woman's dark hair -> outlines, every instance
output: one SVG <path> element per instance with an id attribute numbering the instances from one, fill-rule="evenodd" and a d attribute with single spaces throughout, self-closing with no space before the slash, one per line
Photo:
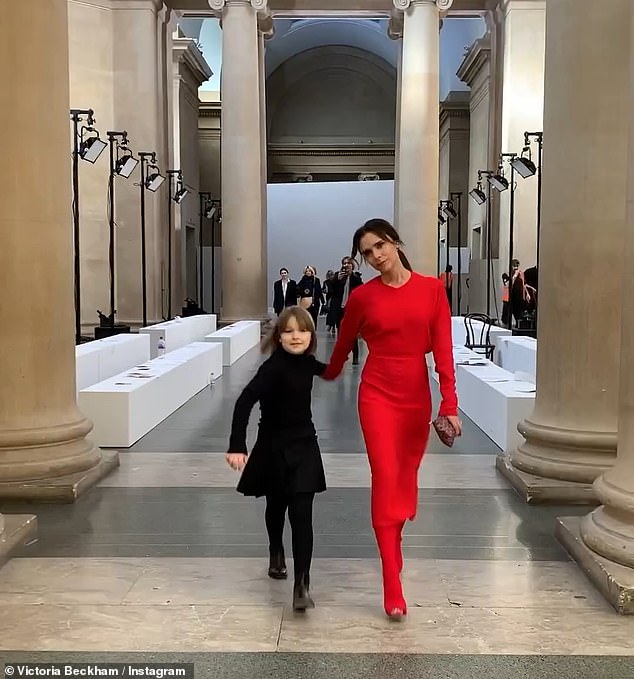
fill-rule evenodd
<path id="1" fill-rule="evenodd" d="M 284 309 L 276 320 L 272 329 L 264 338 L 261 343 L 260 348 L 262 353 L 271 353 L 277 349 L 280 345 L 281 335 L 288 325 L 289 321 L 292 317 L 296 320 L 300 331 L 311 331 L 311 340 L 305 354 L 314 354 L 317 346 L 317 339 L 314 322 L 309 312 L 305 309 L 299 306 L 292 306 Z"/>
<path id="2" fill-rule="evenodd" d="M 358 253 L 363 257 L 360 248 L 360 241 L 365 234 L 372 234 L 382 239 L 393 243 L 399 246 L 398 252 L 400 260 L 404 267 L 409 271 L 413 270 L 407 258 L 400 247 L 404 245 L 393 225 L 386 220 L 379 218 L 375 218 L 369 220 L 354 233 L 353 240 L 352 252 L 351 256 L 354 261 Z"/>

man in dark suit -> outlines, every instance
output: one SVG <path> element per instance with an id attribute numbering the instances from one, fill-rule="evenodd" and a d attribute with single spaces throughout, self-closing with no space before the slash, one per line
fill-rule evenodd
<path id="1" fill-rule="evenodd" d="M 350 257 L 344 257 L 341 262 L 341 269 L 336 275 L 333 287 L 331 302 L 332 308 L 334 312 L 335 325 L 338 330 L 345 311 L 345 306 L 351 292 L 363 283 L 361 274 L 355 271 L 355 261 Z M 358 340 L 355 340 L 353 347 L 353 365 L 359 364 L 359 349 Z"/>
<path id="2" fill-rule="evenodd" d="M 283 267 L 279 270 L 280 275 L 280 279 L 274 283 L 274 295 L 273 306 L 275 313 L 279 316 L 282 311 L 285 307 L 292 306 L 297 304 L 297 286 L 295 281 L 290 279 L 287 268 Z"/>

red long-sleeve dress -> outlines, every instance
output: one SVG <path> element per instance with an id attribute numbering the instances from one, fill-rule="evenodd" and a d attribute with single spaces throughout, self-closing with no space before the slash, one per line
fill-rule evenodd
<path id="1" fill-rule="evenodd" d="M 347 302 L 338 340 L 324 375 L 324 379 L 334 379 L 341 371 L 357 335 L 361 335 L 368 345 L 369 354 L 363 370 L 358 399 L 359 414 L 372 474 L 372 522 L 375 527 L 398 524 L 415 517 L 417 504 L 417 474 L 428 439 L 431 420 L 431 396 L 425 354 L 433 351 L 442 397 L 439 415 L 456 415 L 457 411 L 450 311 L 444 287 L 439 280 L 412 272 L 410 279 L 403 285 L 397 288 L 386 285 L 379 276 L 354 290 Z"/>

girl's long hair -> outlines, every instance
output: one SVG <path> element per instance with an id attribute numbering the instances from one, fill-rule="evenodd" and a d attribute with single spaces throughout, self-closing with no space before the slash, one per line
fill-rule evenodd
<path id="1" fill-rule="evenodd" d="M 371 233 L 381 239 L 395 243 L 399 247 L 398 252 L 400 260 L 403 265 L 407 270 L 412 271 L 412 267 L 401 248 L 404 244 L 401 240 L 399 235 L 393 225 L 386 220 L 379 218 L 375 218 L 369 220 L 355 232 L 353 237 L 352 252 L 352 259 L 356 261 L 357 255 L 362 254 L 360 250 L 360 241 L 364 235 Z"/>
<path id="2" fill-rule="evenodd" d="M 281 335 L 288 325 L 291 318 L 295 318 L 300 330 L 311 332 L 311 340 L 305 354 L 314 354 L 317 346 L 317 339 L 314 322 L 308 311 L 299 306 L 292 306 L 284 309 L 276 320 L 274 326 L 262 340 L 260 347 L 262 353 L 273 353 L 280 345 Z"/>

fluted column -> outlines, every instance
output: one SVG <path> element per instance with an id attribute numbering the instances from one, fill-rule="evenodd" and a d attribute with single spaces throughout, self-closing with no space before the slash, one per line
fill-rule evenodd
<path id="1" fill-rule="evenodd" d="M 246 318 L 266 318 L 267 306 L 266 281 L 266 264 L 263 258 L 262 177 L 259 70 L 257 11 L 266 11 L 266 0 L 209 0 L 210 7 L 221 13 L 223 35 L 221 88 L 222 110 L 221 154 L 222 231 L 222 320 L 229 321 Z"/>
<path id="2" fill-rule="evenodd" d="M 0 208 L 0 313 L 2 320 L 0 346 L 0 496 L 48 497 L 55 478 L 76 474 L 73 480 L 64 481 L 67 493 L 64 499 L 75 499 L 78 483 L 102 474 L 104 465 L 100 452 L 86 436 L 93 426 L 76 407 L 71 209 L 67 0 L 24 0 L 4 14 L 0 27 L 0 43 L 10 59 L 0 59 L 0 79 L 7 92 L 11 92 L 13 105 L 0 107 L 0 147 L 9 162 L 0 164 L 0 186 L 4 187 Z"/>
<path id="3" fill-rule="evenodd" d="M 594 501 L 590 488 L 573 484 L 589 484 L 615 463 L 620 339 L 620 297 L 622 284 L 627 148 L 624 142 L 628 129 L 629 0 L 614 0 L 607 4 L 589 0 L 560 0 L 546 4 L 546 54 L 545 77 L 543 203 L 540 249 L 540 273 L 537 374 L 537 392 L 533 414 L 518 426 L 525 440 L 511 456 L 512 468 L 532 476 L 524 479 L 529 500 L 548 487 L 551 500 Z M 586 35 L 602 36 L 588 42 Z"/>
<path id="4" fill-rule="evenodd" d="M 266 278 L 267 275 L 268 263 L 268 253 L 267 226 L 268 222 L 267 169 L 267 158 L 266 97 L 266 80 L 265 57 L 266 48 L 265 43 L 266 35 L 259 30 L 258 39 L 259 110 L 260 122 L 260 156 L 261 168 L 260 172 L 261 176 L 261 221 L 262 225 L 261 238 L 263 273 Z"/>
<path id="5" fill-rule="evenodd" d="M 398 131 L 397 167 L 395 173 L 398 178 L 396 195 L 395 214 L 399 216 L 397 226 L 414 269 L 429 275 L 436 275 L 436 241 L 438 194 L 439 125 L 439 11 L 449 9 L 453 0 L 394 0 L 395 9 L 404 11 L 401 80 Z"/>
<path id="6" fill-rule="evenodd" d="M 620 613 L 634 614 L 634 316 L 632 312 L 632 300 L 634 296 L 634 281 L 631 274 L 634 260 L 634 11 L 630 9 L 630 51 L 631 55 L 629 73 L 629 157 L 626 228 L 624 253 L 624 275 L 622 281 L 622 314 L 618 427 L 618 449 L 616 464 L 594 482 L 595 492 L 602 505 L 581 520 L 575 517 L 559 519 L 558 536 L 587 573 Z M 610 41 L 618 36 L 610 36 Z"/>

